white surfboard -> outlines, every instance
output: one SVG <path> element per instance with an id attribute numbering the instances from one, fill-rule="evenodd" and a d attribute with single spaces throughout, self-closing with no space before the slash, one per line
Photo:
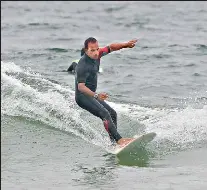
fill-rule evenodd
<path id="1" fill-rule="evenodd" d="M 138 150 L 142 147 L 146 146 L 146 144 L 150 142 L 155 138 L 156 134 L 157 133 L 151 132 L 150 133 L 144 134 L 135 138 L 135 140 L 134 140 L 130 143 L 123 147 L 116 149 L 115 152 L 116 156 L 120 159 L 123 157 L 130 156 L 130 154 L 136 154 Z"/>

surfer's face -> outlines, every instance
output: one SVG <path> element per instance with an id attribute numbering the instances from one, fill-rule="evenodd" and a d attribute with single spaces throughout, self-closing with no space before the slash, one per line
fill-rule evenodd
<path id="1" fill-rule="evenodd" d="M 94 59 L 98 59 L 99 55 L 99 46 L 97 40 L 95 43 L 89 42 L 88 44 L 88 48 L 86 49 L 86 53 L 90 58 Z"/>

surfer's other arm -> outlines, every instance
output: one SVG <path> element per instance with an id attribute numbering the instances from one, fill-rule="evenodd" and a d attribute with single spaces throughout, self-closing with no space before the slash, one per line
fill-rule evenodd
<path id="1" fill-rule="evenodd" d="M 78 86 L 78 90 L 81 91 L 81 92 L 93 97 L 94 97 L 94 96 L 96 93 L 92 91 L 87 87 L 86 88 L 85 83 L 79 83 Z M 106 100 L 104 99 L 108 98 L 108 94 L 106 93 L 99 93 L 97 98 L 101 100 Z"/>

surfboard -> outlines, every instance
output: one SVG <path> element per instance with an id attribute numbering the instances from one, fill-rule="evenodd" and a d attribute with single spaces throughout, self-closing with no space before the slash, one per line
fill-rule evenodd
<path id="1" fill-rule="evenodd" d="M 133 154 L 134 156 L 134 154 L 138 154 L 141 147 L 144 147 L 156 137 L 156 133 L 152 132 L 148 133 L 147 133 L 139 136 L 134 139 L 136 140 L 134 140 L 125 146 L 120 148 L 117 148 L 115 151 L 115 155 L 120 159 L 128 157 Z"/>

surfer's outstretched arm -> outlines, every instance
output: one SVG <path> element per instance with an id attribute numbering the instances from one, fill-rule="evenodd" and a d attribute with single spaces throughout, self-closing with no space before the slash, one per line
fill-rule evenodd
<path id="1" fill-rule="evenodd" d="M 113 43 L 109 45 L 110 51 L 110 52 L 119 50 L 123 48 L 133 48 L 138 40 L 136 38 L 135 40 L 131 40 L 127 42 L 123 43 Z"/>
<path id="2" fill-rule="evenodd" d="M 102 48 L 99 48 L 99 58 L 100 58 L 114 51 L 115 51 L 125 48 L 133 48 L 138 40 L 136 38 L 135 40 L 131 40 L 127 42 L 121 43 L 113 43 L 109 45 Z"/>

